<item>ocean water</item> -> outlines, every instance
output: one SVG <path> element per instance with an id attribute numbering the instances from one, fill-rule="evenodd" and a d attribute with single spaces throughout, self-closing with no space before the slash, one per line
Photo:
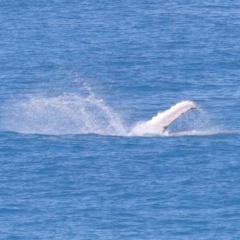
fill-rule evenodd
<path id="1" fill-rule="evenodd" d="M 134 239 L 138 240 L 175 239 L 240 239 L 240 129 L 239 124 L 240 114 L 240 2 L 217 0 L 209 2 L 184 0 L 171 2 L 151 0 L 111 1 L 72 0 L 24 1 L 1 0 L 0 5 L 0 154 L 0 239 L 61 239 L 102 240 Z M 171 125 L 165 134 L 146 134 L 143 130 L 134 135 L 130 134 L 136 126 L 152 118 L 157 112 L 165 110 L 181 100 L 194 100 L 199 107 L 182 116 Z"/>

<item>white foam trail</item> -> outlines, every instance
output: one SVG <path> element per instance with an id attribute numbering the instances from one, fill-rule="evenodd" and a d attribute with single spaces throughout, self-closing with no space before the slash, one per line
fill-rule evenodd
<path id="1" fill-rule="evenodd" d="M 193 130 L 189 131 L 175 132 L 167 132 L 166 131 L 165 136 L 171 136 L 169 137 L 174 136 L 172 137 L 177 136 L 206 136 L 210 135 L 227 134 L 236 134 L 233 132 L 231 132 L 218 129 L 210 129 L 208 130 Z"/>

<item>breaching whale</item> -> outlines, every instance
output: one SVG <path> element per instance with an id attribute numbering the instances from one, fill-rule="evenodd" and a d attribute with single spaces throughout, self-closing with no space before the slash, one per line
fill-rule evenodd
<path id="1" fill-rule="evenodd" d="M 141 132 L 143 134 L 163 134 L 170 124 L 182 115 L 190 110 L 198 108 L 195 102 L 188 100 L 187 101 L 183 101 L 179 102 L 167 110 L 163 112 L 158 112 L 158 114 L 148 121 L 137 125 L 138 126 L 134 127 L 130 134 L 133 135 L 137 135 Z"/>

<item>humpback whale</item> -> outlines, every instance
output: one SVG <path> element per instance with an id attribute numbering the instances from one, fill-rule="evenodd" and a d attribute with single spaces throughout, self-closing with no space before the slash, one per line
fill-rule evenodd
<path id="1" fill-rule="evenodd" d="M 188 100 L 187 101 L 183 101 L 179 102 L 167 110 L 163 112 L 158 112 L 158 114 L 148 121 L 137 125 L 131 132 L 131 135 L 138 135 L 139 133 L 140 132 L 146 134 L 163 134 L 170 124 L 182 115 L 190 110 L 198 108 L 195 102 Z"/>

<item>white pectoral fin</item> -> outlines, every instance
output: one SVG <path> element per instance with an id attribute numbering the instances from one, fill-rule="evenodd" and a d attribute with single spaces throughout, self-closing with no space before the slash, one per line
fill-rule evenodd
<path id="1" fill-rule="evenodd" d="M 169 109 L 163 112 L 161 112 L 159 113 L 150 120 L 146 122 L 146 124 L 147 126 L 157 128 L 159 132 L 163 133 L 170 124 L 183 114 L 187 112 L 192 109 L 196 109 L 197 106 L 195 102 L 191 101 L 187 100 L 189 101 L 184 101 L 180 102 L 173 106 Z"/>

